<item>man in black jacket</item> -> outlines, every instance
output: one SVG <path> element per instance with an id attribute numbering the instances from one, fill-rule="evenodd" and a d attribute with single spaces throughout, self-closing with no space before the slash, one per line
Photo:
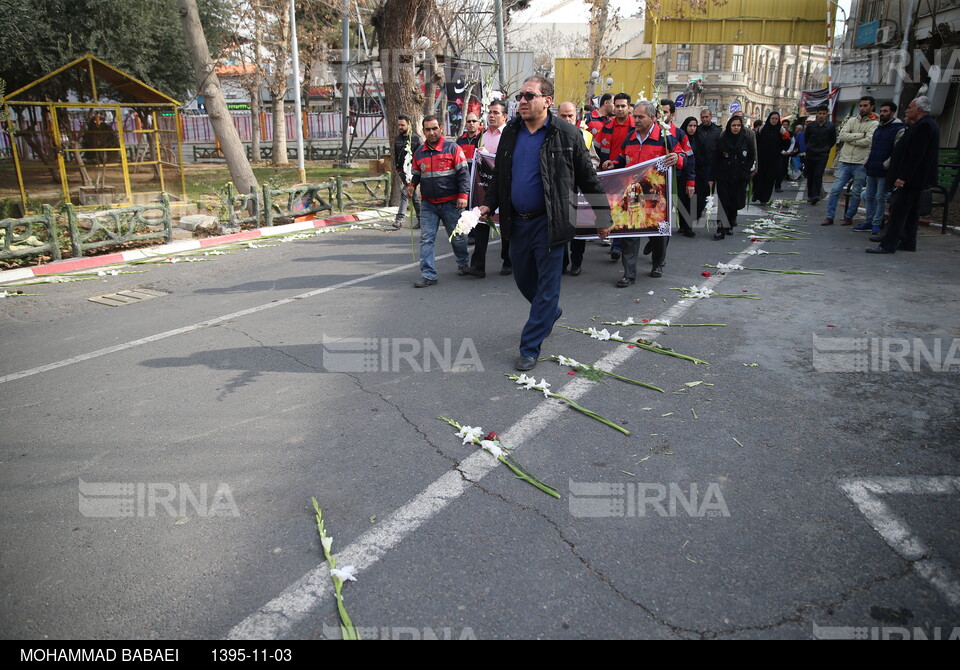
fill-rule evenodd
<path id="1" fill-rule="evenodd" d="M 831 149 L 837 142 L 837 133 L 835 125 L 828 120 L 828 109 L 826 105 L 822 105 L 816 109 L 816 120 L 807 124 L 805 131 L 806 146 L 805 159 L 805 175 L 807 179 L 807 197 L 809 204 L 814 205 L 819 201 L 822 187 L 822 180 Z"/>
<path id="2" fill-rule="evenodd" d="M 409 199 L 406 192 L 406 187 L 409 181 L 404 168 L 408 153 L 408 145 L 410 158 L 423 142 L 417 134 L 412 132 L 411 121 L 406 115 L 399 115 L 397 121 L 397 128 L 398 134 L 395 139 L 394 150 L 394 166 L 402 184 L 400 191 L 400 204 L 394 224 L 394 228 L 400 228 L 406 213 Z M 413 225 L 414 229 L 420 227 L 421 197 L 418 191 L 413 194 L 413 204 L 417 218 L 417 223 Z"/>
<path id="3" fill-rule="evenodd" d="M 707 198 L 711 193 L 715 180 L 712 172 L 719 140 L 722 130 L 712 119 L 712 111 L 708 108 L 703 108 L 700 113 L 700 123 L 696 132 L 699 142 L 700 151 L 695 153 L 696 169 L 696 220 L 700 220 L 706 207 Z"/>
<path id="4" fill-rule="evenodd" d="M 535 76 L 525 80 L 518 95 L 519 116 L 507 124 L 498 148 L 494 178 L 480 211 L 483 216 L 499 208 L 501 232 L 505 240 L 509 240 L 514 279 L 521 293 L 531 304 L 529 316 L 522 332 L 516 370 L 527 371 L 536 365 L 542 343 L 562 314 L 559 304 L 562 263 L 565 246 L 574 236 L 579 187 L 596 211 L 598 228 L 610 228 L 609 206 L 578 128 L 550 114 L 549 109 L 553 101 L 553 83 L 543 77 Z"/>
<path id="5" fill-rule="evenodd" d="M 906 111 L 907 122 L 911 124 L 901 139 L 902 149 L 898 154 L 896 162 L 892 164 L 887 180 L 892 180 L 894 192 L 899 192 L 899 196 L 890 208 L 890 219 L 884 235 L 870 237 L 871 241 L 880 242 L 878 247 L 865 249 L 868 254 L 894 254 L 897 250 L 915 251 L 919 216 L 920 195 L 923 190 L 936 183 L 940 134 L 938 126 L 929 115 L 932 103 L 925 95 L 912 100 Z"/>

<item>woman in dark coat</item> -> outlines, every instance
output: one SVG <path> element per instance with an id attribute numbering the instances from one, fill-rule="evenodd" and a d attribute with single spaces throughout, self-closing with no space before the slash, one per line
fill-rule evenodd
<path id="1" fill-rule="evenodd" d="M 730 233 L 735 225 L 738 211 L 746 206 L 746 190 L 754 160 L 752 144 L 743 132 L 742 119 L 733 116 L 728 122 L 725 130 L 718 140 L 717 153 L 713 176 L 716 184 L 718 202 L 718 227 L 714 239 L 720 240 Z"/>
<path id="2" fill-rule="evenodd" d="M 785 135 L 781 125 L 779 112 L 771 112 L 757 136 L 757 173 L 754 179 L 754 188 L 753 199 L 759 201 L 762 205 L 766 205 L 772 196 L 774 184 L 781 169 L 783 157 L 782 153 L 789 145 L 789 135 Z"/>
<path id="3" fill-rule="evenodd" d="M 692 116 L 686 119 L 680 127 L 680 131 L 686 134 L 692 150 L 685 153 L 683 168 L 677 175 L 677 189 L 679 224 L 681 234 L 691 238 L 696 236 L 691 224 L 696 218 L 696 199 L 691 205 L 692 195 L 687 184 L 696 181 L 695 154 L 701 154 L 700 140 L 697 135 L 698 121 Z"/>

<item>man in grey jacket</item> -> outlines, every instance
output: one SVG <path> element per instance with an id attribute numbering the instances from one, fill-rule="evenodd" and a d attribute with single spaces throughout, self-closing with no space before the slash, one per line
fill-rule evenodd
<path id="1" fill-rule="evenodd" d="M 838 135 L 838 139 L 843 145 L 838 153 L 834 173 L 834 181 L 828 200 L 827 215 L 821 225 L 825 226 L 833 224 L 839 198 L 847 183 L 851 183 L 850 191 L 851 195 L 850 201 L 841 224 L 845 226 L 852 225 L 852 220 L 858 209 L 866 178 L 865 164 L 870 151 L 873 135 L 879 124 L 879 119 L 874 112 L 875 100 L 872 96 L 863 96 L 859 102 L 859 114 L 846 120 Z"/>

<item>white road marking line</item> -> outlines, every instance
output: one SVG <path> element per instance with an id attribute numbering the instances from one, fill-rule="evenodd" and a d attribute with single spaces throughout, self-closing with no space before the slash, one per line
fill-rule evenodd
<path id="1" fill-rule="evenodd" d="M 320 295 L 335 290 L 414 268 L 419 268 L 419 262 L 400 266 L 373 274 L 349 280 L 287 298 L 264 304 L 172 330 L 166 331 L 118 345 L 101 349 L 45 365 L 6 375 L 0 377 L 0 384 L 53 370 L 77 363 L 97 358 L 128 349 L 213 326 L 241 317 L 289 304 L 295 301 Z M 454 255 L 451 253 L 436 257 L 438 261 Z"/>
<path id="2" fill-rule="evenodd" d="M 960 477 L 943 476 L 881 477 L 841 480 L 838 485 L 885 541 L 902 557 L 911 562 L 916 573 L 931 584 L 950 606 L 960 613 L 960 577 L 955 568 L 945 561 L 935 556 L 933 550 L 879 497 L 885 495 L 955 495 L 960 494 Z"/>
<path id="3" fill-rule="evenodd" d="M 453 470 L 438 478 L 423 491 L 336 555 L 338 565 L 353 565 L 361 572 L 375 563 L 390 550 L 469 489 L 466 480 L 476 482 L 497 468 L 498 462 L 480 450 L 459 463 L 464 476 Z M 226 639 L 278 639 L 333 597 L 333 593 L 329 570 L 323 562 L 229 631 Z M 515 451 L 539 433 L 568 407 L 565 403 L 551 399 L 542 401 L 535 409 L 520 419 L 501 436 Z M 643 349 L 619 346 L 596 362 L 597 366 L 609 371 Z M 592 388 L 593 384 L 579 376 L 566 384 L 559 392 L 572 400 L 578 399 Z M 657 319 L 677 319 L 695 305 L 700 299 L 682 299 Z M 713 289 L 725 275 L 714 275 L 703 286 Z M 660 333 L 666 326 L 641 328 L 647 336 Z M 743 252 L 730 262 L 739 263 L 749 255 Z"/>

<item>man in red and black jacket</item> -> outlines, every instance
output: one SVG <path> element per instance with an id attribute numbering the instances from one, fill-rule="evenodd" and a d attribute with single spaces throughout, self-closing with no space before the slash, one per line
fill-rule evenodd
<path id="1" fill-rule="evenodd" d="M 461 147 L 467 160 L 473 160 L 476 149 L 479 145 L 482 134 L 482 127 L 480 123 L 479 116 L 473 112 L 468 112 L 465 123 L 466 124 L 465 131 L 456 141 L 457 145 Z"/>
<path id="2" fill-rule="evenodd" d="M 432 115 L 424 117 L 423 124 L 425 142 L 414 152 L 411 183 L 406 187 L 410 197 L 419 184 L 423 201 L 421 212 L 420 261 L 421 278 L 413 284 L 417 289 L 437 284 L 437 273 L 435 267 L 435 240 L 441 220 L 448 235 L 452 235 L 462 211 L 467 205 L 469 182 L 469 167 L 462 149 L 456 143 L 445 140 L 437 115 Z M 458 274 L 467 276 L 468 257 L 467 244 L 464 236 L 458 234 L 451 241 L 458 267 Z"/>
<path id="3" fill-rule="evenodd" d="M 615 160 L 602 163 L 602 169 L 622 168 L 665 156 L 665 165 L 683 169 L 683 148 L 670 133 L 662 129 L 657 120 L 658 111 L 656 103 L 641 100 L 635 107 L 633 113 L 634 129 L 622 146 L 620 156 Z M 636 237 L 622 237 L 621 241 L 622 261 L 624 276 L 615 284 L 619 288 L 625 288 L 635 283 L 636 269 L 640 246 L 640 240 Z M 653 268 L 649 276 L 657 278 L 662 276 L 662 269 L 665 261 L 667 236 L 655 236 L 649 238 L 644 249 L 644 254 L 653 254 Z"/>
<path id="4" fill-rule="evenodd" d="M 619 157 L 622 145 L 626 140 L 634 126 L 634 121 L 631 115 L 631 105 L 630 96 L 625 93 L 619 93 L 614 96 L 614 117 L 606 122 L 595 139 L 598 154 L 602 163 L 608 160 L 615 160 Z"/>
<path id="5" fill-rule="evenodd" d="M 594 142 L 604 125 L 613 115 L 613 102 L 611 94 L 606 93 L 601 96 L 598 107 L 591 111 L 590 116 L 586 118 L 587 129 L 594 137 Z"/>

